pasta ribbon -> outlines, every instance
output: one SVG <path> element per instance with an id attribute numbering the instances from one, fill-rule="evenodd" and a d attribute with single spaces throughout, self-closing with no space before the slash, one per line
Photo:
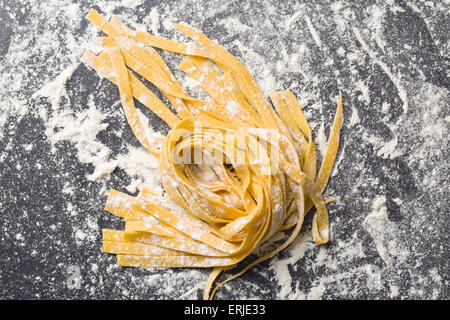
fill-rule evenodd
<path id="1" fill-rule="evenodd" d="M 99 39 L 105 50 L 98 55 L 86 50 L 82 60 L 118 87 L 125 116 L 137 140 L 156 157 L 164 194 L 158 195 L 144 187 L 135 198 L 115 190 L 110 191 L 105 210 L 124 219 L 126 223 L 124 231 L 103 230 L 103 247 L 105 252 L 117 255 L 117 263 L 121 266 L 152 268 L 174 268 L 179 267 L 214 268 L 205 285 L 204 298 L 210 299 L 221 285 L 241 275 L 253 266 L 285 249 L 298 236 L 305 216 L 311 208 L 316 207 L 312 224 L 313 239 L 318 245 L 329 242 L 329 219 L 325 201 L 322 195 L 328 182 L 338 150 L 343 111 L 341 94 L 322 165 L 317 173 L 316 151 L 311 130 L 297 100 L 290 90 L 274 92 L 270 96 L 275 109 L 266 100 L 256 82 L 245 66 L 226 50 L 197 30 L 182 24 L 175 24 L 178 29 L 197 44 L 180 43 L 140 31 L 134 32 L 114 16 L 109 21 L 92 8 L 86 17 L 106 35 Z M 137 112 L 134 99 L 139 101 L 166 122 L 171 129 L 159 150 L 155 148 L 143 127 Z M 189 95 L 175 77 L 156 49 L 160 49 L 185 56 L 178 68 L 199 83 L 209 98 L 202 101 Z M 234 267 L 274 234 L 292 228 L 290 234 L 280 246 L 264 254 L 226 280 L 215 284 L 221 272 Z M 172 103 L 170 109 L 139 79 L 138 75 L 155 86 Z"/>

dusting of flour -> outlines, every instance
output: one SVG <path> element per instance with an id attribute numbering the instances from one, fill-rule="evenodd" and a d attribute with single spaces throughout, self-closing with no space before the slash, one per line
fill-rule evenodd
<path id="1" fill-rule="evenodd" d="M 187 41 L 170 23 L 184 21 L 214 37 L 245 64 L 267 96 L 275 90 L 290 88 L 298 98 L 311 127 L 319 154 L 323 157 L 339 91 L 344 92 L 344 120 L 340 151 L 326 195 L 337 199 L 329 205 L 332 240 L 326 247 L 313 244 L 308 215 L 301 234 L 287 250 L 251 270 L 259 275 L 257 283 L 244 276 L 228 283 L 216 297 L 298 299 L 352 298 L 411 298 L 440 299 L 448 290 L 448 269 L 432 260 L 446 252 L 441 236 L 445 231 L 444 208 L 448 208 L 448 173 L 449 91 L 435 80 L 419 54 L 433 48 L 435 56 L 448 54 L 448 39 L 439 22 L 445 9 L 445 2 L 413 1 L 401 5 L 394 1 L 377 1 L 368 6 L 347 0 L 334 1 L 331 6 L 299 1 L 295 3 L 239 1 L 225 4 L 221 1 L 190 1 L 149 3 L 142 0 L 98 1 L 81 4 L 65 1 L 21 1 L 5 7 L 3 19 L 15 30 L 4 56 L 0 48 L 0 165 L 13 166 L 18 178 L 26 181 L 25 170 L 30 167 L 34 174 L 58 175 L 62 181 L 59 191 L 64 200 L 62 204 L 52 203 L 51 198 L 37 205 L 44 215 L 63 215 L 70 228 L 64 228 L 56 222 L 42 229 L 48 242 L 63 255 L 56 270 L 62 272 L 78 255 L 67 257 L 65 251 L 77 250 L 90 257 L 84 262 L 82 291 L 89 297 L 107 296 L 107 289 L 114 288 L 113 297 L 130 298 L 152 297 L 186 299 L 199 297 L 209 270 L 127 270 L 117 267 L 114 260 L 101 252 L 101 230 L 106 223 L 118 222 L 102 211 L 103 202 L 111 186 L 132 194 L 145 186 L 162 193 L 157 168 L 157 159 L 134 141 L 120 108 L 118 92 L 80 63 L 80 57 L 87 48 L 98 53 L 100 49 L 95 41 L 98 31 L 83 18 L 93 4 L 109 17 L 114 14 L 135 28 L 180 41 Z M 75 161 L 62 172 L 41 161 L 22 162 L 11 154 L 21 136 L 28 138 L 21 147 L 26 154 L 48 152 L 41 145 L 46 145 L 54 163 Z M 399 26 L 408 21 L 407 14 L 422 22 L 426 32 L 419 31 L 425 46 L 406 37 L 401 48 L 393 49 L 399 41 L 390 34 L 403 32 Z M 163 138 L 161 127 L 148 120 L 147 113 L 139 111 L 148 140 L 158 146 Z M 20 248 L 32 243 L 25 232 L 6 224 L 1 227 L 2 239 L 12 232 L 13 241 Z M 30 255 L 50 262 L 52 258 L 31 248 Z M 59 233 L 71 233 L 71 242 L 64 248 Z M 184 84 L 188 90 L 198 90 L 199 83 L 192 81 Z M 44 283 L 40 274 L 28 280 L 40 286 Z M 176 66 L 180 59 L 167 54 L 169 65 Z M 50 289 L 34 296 L 52 297 L 55 293 Z M 225 107 L 233 114 L 240 112 L 233 103 Z M 281 241 L 288 235 L 280 232 L 271 241 Z M 34 130 L 39 130 L 44 141 L 34 139 Z M 92 191 L 89 198 L 82 198 L 84 188 Z M 22 128 L 31 118 L 35 128 Z M 31 221 L 38 228 L 43 228 L 42 221 Z M 58 287 L 53 280 L 46 278 L 51 286 Z M 277 290 L 267 290 L 260 281 Z M 389 21 L 403 22 L 392 27 Z M 21 212 L 27 222 L 29 213 Z M 0 202 L 0 209 L 7 208 L 5 203 Z"/>

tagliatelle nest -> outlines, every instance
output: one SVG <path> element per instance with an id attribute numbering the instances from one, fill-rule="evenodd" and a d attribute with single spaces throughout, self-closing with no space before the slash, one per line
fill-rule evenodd
<path id="1" fill-rule="evenodd" d="M 176 24 L 178 29 L 200 46 L 175 42 L 140 31 L 132 31 L 115 17 L 108 21 L 92 8 L 87 18 L 108 36 L 99 38 L 105 49 L 98 55 L 86 50 L 82 61 L 119 87 L 123 109 L 134 134 L 141 144 L 159 159 L 159 171 L 164 190 L 174 204 L 169 204 L 151 190 L 143 188 L 136 198 L 111 189 L 106 205 L 106 210 L 126 220 L 125 231 L 103 230 L 104 252 L 117 254 L 118 265 L 124 266 L 164 268 L 185 267 L 214 267 L 206 285 L 204 297 L 209 299 L 222 284 L 240 275 L 253 266 L 286 248 L 298 235 L 307 212 L 314 206 L 316 210 L 312 222 L 313 238 L 317 244 L 327 243 L 329 238 L 329 225 L 328 214 L 322 194 L 327 184 L 337 154 L 342 117 L 342 95 L 339 102 L 321 168 L 317 172 L 316 153 L 310 128 L 295 97 L 289 90 L 272 93 L 270 97 L 277 111 L 269 105 L 250 73 L 233 55 L 200 32 L 182 24 Z M 255 260 L 242 270 L 214 287 L 215 280 L 221 271 L 231 268 L 244 259 L 263 242 L 277 232 L 293 228 L 288 239 L 276 249 Z M 184 55 L 185 59 L 180 63 L 179 68 L 199 83 L 210 97 L 207 101 L 191 97 L 175 78 L 162 58 L 154 48 Z M 140 121 L 134 103 L 134 98 L 151 110 L 172 128 L 160 149 L 151 144 Z M 171 101 L 175 114 L 135 76 L 132 70 L 153 84 Z"/>

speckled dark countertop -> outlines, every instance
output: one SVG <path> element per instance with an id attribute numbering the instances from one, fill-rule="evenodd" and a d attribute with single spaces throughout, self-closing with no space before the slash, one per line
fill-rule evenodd
<path id="1" fill-rule="evenodd" d="M 449 294 L 449 107 L 449 1 L 188 1 L 125 1 L 96 1 L 97 10 L 136 22 L 165 36 L 164 23 L 167 19 L 187 22 L 218 41 L 246 64 L 264 90 L 290 88 L 299 99 L 304 99 L 318 135 L 322 122 L 327 136 L 339 90 L 343 90 L 345 115 L 337 170 L 331 180 L 326 194 L 337 196 L 337 201 L 329 205 L 332 240 L 324 247 L 314 246 L 310 234 L 311 216 L 306 219 L 301 236 L 292 247 L 271 260 L 257 266 L 219 291 L 216 298 L 308 299 L 449 299 Z M 123 228 L 121 220 L 103 211 L 107 190 L 112 187 L 122 190 L 133 179 L 119 167 L 111 175 L 92 181 L 85 178 L 94 171 L 92 162 L 80 159 L 78 140 L 72 137 L 52 141 L 48 130 L 53 120 L 70 115 L 74 118 L 92 105 L 103 114 L 102 122 L 109 125 L 96 131 L 94 138 L 109 149 L 113 158 L 138 145 L 118 110 L 118 89 L 79 62 L 86 41 L 93 41 L 97 32 L 83 17 L 95 1 L 7 1 L 0 3 L 0 299 L 156 299 L 199 298 L 209 270 L 147 270 L 114 267 L 115 257 L 101 252 L 101 228 Z M 41 88 L 73 65 L 57 109 L 48 99 L 32 96 Z M 148 114 L 155 129 L 167 130 L 155 116 Z M 78 271 L 80 282 L 69 282 Z"/>

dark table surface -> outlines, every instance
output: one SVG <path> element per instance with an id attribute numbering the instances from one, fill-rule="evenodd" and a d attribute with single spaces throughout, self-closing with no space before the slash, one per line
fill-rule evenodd
<path id="1" fill-rule="evenodd" d="M 329 206 L 332 240 L 320 248 L 311 239 L 311 216 L 306 219 L 301 235 L 289 249 L 257 266 L 219 290 L 216 298 L 311 299 L 449 299 L 449 293 L 449 110 L 449 1 L 167 1 L 95 1 L 96 9 L 108 15 L 113 14 L 163 36 L 183 38 L 166 27 L 169 20 L 187 22 L 217 40 L 246 64 L 266 93 L 273 89 L 290 88 L 304 104 L 318 138 L 329 133 L 339 91 L 343 92 L 345 117 L 337 166 L 326 193 L 338 199 Z M 138 145 L 121 114 L 117 89 L 79 61 L 84 49 L 90 47 L 99 33 L 84 17 L 94 1 L 3 1 L 0 6 L 0 299 L 157 299 L 200 298 L 209 270 L 151 270 L 115 267 L 115 257 L 102 252 L 101 228 L 123 228 L 123 223 L 103 210 L 108 188 L 124 189 L 135 178 L 119 167 L 107 176 L 93 180 L 88 178 L 97 162 L 80 157 L 81 144 L 96 141 L 109 149 L 113 158 Z M 84 122 L 77 117 L 90 108 L 101 112 L 103 127 L 83 129 L 95 132 L 84 140 L 75 134 L 55 137 L 55 121 L 72 118 L 75 126 Z M 154 116 L 147 114 L 155 128 L 167 133 L 167 128 Z M 60 83 L 47 89 L 47 99 L 35 94 L 48 83 Z"/>

